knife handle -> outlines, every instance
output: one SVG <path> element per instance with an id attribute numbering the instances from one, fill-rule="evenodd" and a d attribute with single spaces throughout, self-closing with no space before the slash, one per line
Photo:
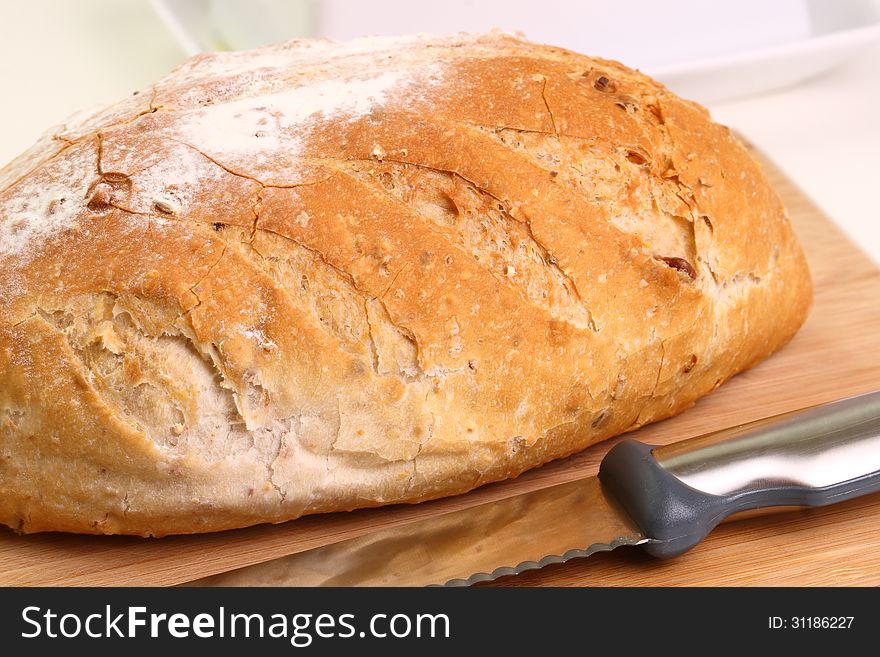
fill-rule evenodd
<path id="1" fill-rule="evenodd" d="M 880 391 L 763 419 L 659 448 L 626 439 L 611 449 L 601 463 L 599 478 L 651 541 L 642 547 L 658 558 L 676 556 L 693 547 L 727 516 L 744 511 L 769 507 L 824 506 L 880 490 Z"/>

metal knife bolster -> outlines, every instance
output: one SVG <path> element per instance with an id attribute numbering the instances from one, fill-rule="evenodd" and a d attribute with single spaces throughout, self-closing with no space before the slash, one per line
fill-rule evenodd
<path id="1" fill-rule="evenodd" d="M 880 392 L 874 392 L 722 430 L 658 449 L 629 439 L 611 449 L 601 464 L 598 476 L 648 538 L 654 539 L 642 547 L 657 557 L 675 556 L 691 548 L 726 517 L 749 509 L 784 506 L 822 506 L 880 490 Z"/>

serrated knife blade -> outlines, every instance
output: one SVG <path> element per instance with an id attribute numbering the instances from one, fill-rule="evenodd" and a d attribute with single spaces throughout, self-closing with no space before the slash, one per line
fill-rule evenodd
<path id="1" fill-rule="evenodd" d="M 604 488 L 596 476 L 558 485 L 379 531 L 315 549 L 192 582 L 193 586 L 381 586 L 468 585 L 557 563 L 626 545 L 638 545 L 649 541 Z"/>

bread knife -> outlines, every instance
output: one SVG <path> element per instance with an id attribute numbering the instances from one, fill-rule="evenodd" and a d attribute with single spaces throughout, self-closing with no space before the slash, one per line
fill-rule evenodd
<path id="1" fill-rule="evenodd" d="M 751 422 L 658 448 L 629 439 L 616 443 L 600 464 L 599 475 L 428 518 L 192 582 L 186 585 L 205 586 L 267 585 L 350 586 L 469 585 L 624 546 L 636 546 L 659 558 L 675 557 L 692 548 L 724 519 L 748 510 L 824 506 L 880 490 L 880 391 Z"/>

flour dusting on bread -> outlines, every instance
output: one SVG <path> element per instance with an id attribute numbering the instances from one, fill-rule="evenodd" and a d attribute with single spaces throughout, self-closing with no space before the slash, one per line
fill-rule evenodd
<path id="1" fill-rule="evenodd" d="M 5 194 L 0 200 L 0 255 L 24 257 L 29 249 L 38 249 L 43 241 L 57 233 L 75 226 L 78 218 L 83 212 L 88 189 L 95 176 L 95 149 L 86 145 L 72 150 L 68 157 L 54 159 L 45 166 L 43 174 L 21 181 L 16 187 L 13 194 Z M 0 280 L 0 288 L 4 282 Z"/>
<path id="2" fill-rule="evenodd" d="M 351 121 L 362 117 L 373 110 L 380 110 L 390 98 L 399 102 L 410 90 L 411 86 L 421 83 L 420 88 L 424 89 L 434 77 L 430 74 L 413 76 L 407 72 L 387 71 L 371 77 L 347 79 L 337 78 L 307 84 L 291 89 L 256 97 L 239 98 L 227 102 L 222 100 L 190 113 L 177 127 L 178 137 L 213 154 L 260 159 L 269 158 L 283 147 L 289 155 L 299 153 L 301 136 L 309 129 L 310 123 Z"/>

